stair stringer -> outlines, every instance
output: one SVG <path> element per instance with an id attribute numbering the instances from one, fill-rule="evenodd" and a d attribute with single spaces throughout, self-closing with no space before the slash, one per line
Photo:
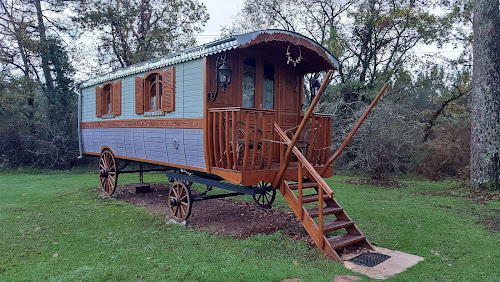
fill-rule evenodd
<path id="1" fill-rule="evenodd" d="M 322 252 L 327 256 L 331 258 L 340 262 L 341 261 L 340 257 L 336 251 L 332 247 L 329 243 L 324 235 L 320 239 L 319 233 L 319 229 L 317 225 L 304 208 L 303 206 L 299 206 L 299 201 L 297 197 L 289 187 L 285 180 L 283 182 L 280 191 L 292 210 L 308 233 L 311 238 Z"/>

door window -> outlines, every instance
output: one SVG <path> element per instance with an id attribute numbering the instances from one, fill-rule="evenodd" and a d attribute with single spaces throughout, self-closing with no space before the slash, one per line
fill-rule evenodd
<path id="1" fill-rule="evenodd" d="M 256 71 L 255 58 L 248 58 L 243 63 L 243 100 L 242 107 L 255 108 L 255 81 Z"/>

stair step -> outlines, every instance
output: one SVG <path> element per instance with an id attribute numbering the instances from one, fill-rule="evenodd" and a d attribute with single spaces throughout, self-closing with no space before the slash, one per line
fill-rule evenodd
<path id="1" fill-rule="evenodd" d="M 342 211 L 344 210 L 340 207 L 339 207 L 328 206 L 323 208 L 323 215 L 328 215 L 337 213 Z M 310 217 L 314 218 L 319 216 L 319 209 L 317 208 L 313 208 L 315 209 L 308 209 L 307 212 L 308 213 Z"/>
<path id="2" fill-rule="evenodd" d="M 359 234 L 353 234 L 348 233 L 332 237 L 327 239 L 328 243 L 329 242 L 333 249 L 337 249 L 345 247 L 356 243 L 364 240 L 367 238 L 363 235 Z"/>
<path id="3" fill-rule="evenodd" d="M 316 182 L 304 182 L 302 186 L 303 186 L 303 189 L 311 188 L 315 188 L 319 186 L 320 185 Z M 297 184 L 299 183 L 294 183 L 296 184 L 290 184 L 288 185 L 291 190 L 298 190 L 299 185 Z"/>
<path id="4" fill-rule="evenodd" d="M 317 202 L 319 199 L 319 195 L 317 194 L 311 194 L 313 195 L 309 195 L 303 196 L 302 201 L 304 203 Z M 323 194 L 323 199 L 325 199 L 329 196 L 327 194 Z"/>
<path id="5" fill-rule="evenodd" d="M 352 226 L 354 223 L 355 222 L 351 221 L 335 220 L 337 221 L 326 222 L 324 223 L 323 227 L 324 233 L 329 232 Z"/>

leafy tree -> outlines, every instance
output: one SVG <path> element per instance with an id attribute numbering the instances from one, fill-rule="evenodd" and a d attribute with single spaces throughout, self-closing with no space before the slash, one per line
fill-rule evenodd
<path id="1" fill-rule="evenodd" d="M 117 62 L 122 67 L 134 64 L 157 56 L 166 55 L 186 48 L 195 44 L 195 33 L 199 32 L 209 18 L 205 6 L 196 0 L 82 0 L 75 19 L 85 30 L 99 34 L 99 48 L 102 55 L 101 63 L 110 63 L 115 67 Z"/>
<path id="2" fill-rule="evenodd" d="M 0 142 L 0 151 L 4 152 L 1 157 L 1 164 L 12 166 L 25 165 L 34 165 L 48 167 L 62 167 L 70 165 L 74 162 L 77 149 L 76 128 L 76 100 L 72 93 L 72 80 L 73 70 L 70 65 L 68 55 L 58 34 L 64 28 L 56 21 L 46 15 L 63 9 L 64 3 L 57 1 L 42 2 L 38 0 L 28 0 L 23 2 L 11 1 L 0 1 L 0 26 L 5 27 L 0 34 L 2 41 L 0 48 L 0 61 L 4 70 L 1 77 L 0 98 L 2 102 L 2 109 L 0 134 L 10 137 Z"/>

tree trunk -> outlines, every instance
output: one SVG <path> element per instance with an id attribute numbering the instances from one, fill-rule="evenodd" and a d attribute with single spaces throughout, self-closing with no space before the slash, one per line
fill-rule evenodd
<path id="1" fill-rule="evenodd" d="M 499 161 L 500 149 L 500 13 L 498 0 L 474 0 L 473 21 L 474 42 L 473 51 L 474 56 L 473 65 L 473 87 L 472 100 L 471 163 L 471 186 L 486 189 L 499 189 L 499 179 L 500 165 Z"/>
<path id="2" fill-rule="evenodd" d="M 40 42 L 40 55 L 42 62 L 42 68 L 45 80 L 47 95 L 50 99 L 54 93 L 54 85 L 51 73 L 49 62 L 50 53 L 49 52 L 49 44 L 50 44 L 47 40 L 46 33 L 46 29 L 43 18 L 43 13 L 40 0 L 34 0 L 34 4 L 36 8 L 36 12 L 38 24 L 37 28 L 39 32 Z"/>

